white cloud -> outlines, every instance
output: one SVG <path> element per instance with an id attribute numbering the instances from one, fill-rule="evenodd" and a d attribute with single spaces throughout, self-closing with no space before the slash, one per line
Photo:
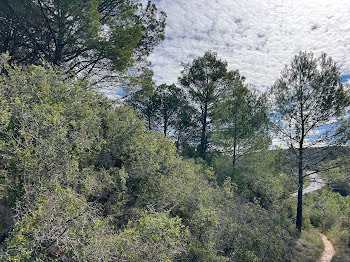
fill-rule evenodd
<path id="1" fill-rule="evenodd" d="M 229 69 L 239 69 L 243 75 L 247 77 L 247 82 L 261 89 L 272 84 L 285 64 L 289 64 L 294 55 L 301 50 L 313 51 L 317 54 L 325 52 L 334 58 L 338 63 L 343 74 L 350 74 L 350 59 L 346 58 L 350 51 L 350 6 L 348 0 L 215 0 L 159 0 L 156 5 L 167 13 L 166 40 L 157 48 L 150 58 L 154 66 L 155 78 L 159 84 L 176 82 L 181 70 L 181 62 L 191 62 L 195 57 L 203 55 L 205 51 L 210 50 L 216 51 L 219 57 L 228 61 Z"/>

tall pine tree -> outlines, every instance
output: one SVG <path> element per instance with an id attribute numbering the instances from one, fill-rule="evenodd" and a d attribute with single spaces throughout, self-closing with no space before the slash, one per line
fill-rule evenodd
<path id="1" fill-rule="evenodd" d="M 216 52 L 207 51 L 203 57 L 199 57 L 193 60 L 193 62 L 185 65 L 180 77 L 179 80 L 181 84 L 188 93 L 195 107 L 198 111 L 199 118 L 198 121 L 201 127 L 200 134 L 200 142 L 198 148 L 199 157 L 205 158 L 207 149 L 209 145 L 208 132 L 212 125 L 212 115 L 214 104 L 217 102 L 220 95 L 227 85 L 227 81 L 226 77 L 227 73 L 227 62 L 218 58 Z"/>
<path id="2" fill-rule="evenodd" d="M 267 130 L 268 119 L 267 114 L 267 101 L 264 95 L 258 95 L 249 89 L 244 82 L 245 78 L 240 75 L 238 70 L 229 72 L 227 78 L 229 85 L 214 108 L 214 144 L 225 153 L 232 155 L 232 166 L 235 167 L 238 158 L 244 154 L 253 152 L 266 147 L 270 144 L 270 139 Z"/>
<path id="3" fill-rule="evenodd" d="M 286 66 L 281 75 L 272 88 L 272 92 L 275 98 L 275 108 L 274 121 L 281 137 L 288 143 L 290 147 L 295 153 L 297 158 L 298 174 L 298 197 L 296 227 L 300 232 L 302 228 L 302 217 L 303 189 L 304 179 L 307 175 L 304 171 L 313 167 L 309 164 L 306 166 L 306 149 L 318 145 L 332 145 L 334 138 L 337 134 L 334 122 L 335 123 L 346 114 L 346 108 L 349 104 L 349 100 L 340 79 L 340 73 L 335 62 L 329 57 L 323 54 L 318 58 L 314 58 L 313 53 L 301 52 L 294 58 L 290 66 Z"/>

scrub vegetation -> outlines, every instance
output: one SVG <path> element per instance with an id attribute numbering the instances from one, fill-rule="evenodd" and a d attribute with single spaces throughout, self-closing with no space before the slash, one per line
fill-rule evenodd
<path id="1" fill-rule="evenodd" d="M 350 164 L 348 152 L 349 126 L 347 114 L 350 101 L 347 86 L 341 83 L 339 70 L 335 62 L 325 54 L 315 57 L 312 53 L 299 52 L 266 93 L 255 92 L 237 69 L 231 71 L 226 61 L 219 59 L 215 52 L 209 51 L 184 66 L 177 83 L 157 85 L 153 80 L 147 57 L 164 38 L 165 15 L 150 1 L 144 5 L 131 1 L 100 0 L 78 1 L 35 0 L 25 1 L 0 1 L 0 96 L 0 261 L 257 261 L 317 261 L 324 247 L 318 233 L 323 231 L 334 244 L 337 252 L 332 261 L 346 261 L 350 259 Z M 309 176 L 307 171 L 316 172 L 325 182 L 325 187 L 318 191 L 303 195 Z M 101 87 L 113 87 L 117 82 L 125 97 L 119 100 L 109 100 L 100 91 Z M 274 138 L 283 139 L 285 147 L 271 146 Z M 297 190 L 298 198 L 291 197 Z"/>

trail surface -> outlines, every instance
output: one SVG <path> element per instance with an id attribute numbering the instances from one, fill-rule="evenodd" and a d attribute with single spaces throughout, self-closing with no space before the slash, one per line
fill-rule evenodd
<path id="1" fill-rule="evenodd" d="M 313 192 L 320 189 L 324 186 L 325 186 L 325 182 L 316 174 L 318 173 L 312 173 L 316 171 L 307 171 L 307 174 L 309 174 L 310 184 L 307 188 L 303 189 L 303 195 Z M 292 194 L 293 197 L 297 197 L 298 193 L 298 192 Z"/>
<path id="2" fill-rule="evenodd" d="M 319 262 L 331 262 L 331 260 L 335 253 L 335 250 L 333 244 L 328 240 L 327 236 L 321 233 L 320 232 L 320 236 L 322 240 L 324 245 L 324 249 L 322 254 L 320 258 L 316 261 Z M 325 186 L 325 182 L 316 174 L 318 173 L 313 173 L 316 171 L 307 171 L 307 174 L 309 174 L 310 184 L 307 188 L 303 189 L 303 195 L 313 192 L 320 189 Z M 293 197 L 297 197 L 298 193 L 299 192 L 296 192 L 292 194 Z"/>
<path id="3" fill-rule="evenodd" d="M 320 233 L 321 238 L 324 244 L 324 250 L 320 258 L 317 262 L 330 262 L 335 253 L 335 249 L 334 249 L 333 245 L 324 234 Z"/>

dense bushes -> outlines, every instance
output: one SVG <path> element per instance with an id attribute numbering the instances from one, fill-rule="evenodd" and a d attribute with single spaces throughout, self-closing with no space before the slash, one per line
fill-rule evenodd
<path id="1" fill-rule="evenodd" d="M 350 257 L 349 251 L 350 241 L 350 196 L 345 197 L 336 192 L 333 192 L 328 189 L 325 189 L 320 192 L 309 195 L 306 199 L 306 207 L 307 213 L 306 218 L 312 226 L 319 228 L 328 236 L 335 246 L 337 252 L 334 258 L 334 261 L 348 261 Z"/>
<path id="2" fill-rule="evenodd" d="M 268 190 L 254 185 L 254 193 L 250 196 L 247 192 L 253 180 L 246 180 L 247 187 L 240 194 L 235 179 L 223 177 L 219 186 L 214 171 L 201 160 L 185 160 L 177 154 L 173 142 L 160 133 L 148 131 L 143 122 L 137 118 L 131 109 L 108 101 L 85 81 L 62 80 L 58 73 L 43 67 L 20 68 L 3 63 L 7 73 L 2 75 L 0 80 L 1 112 L 1 205 L 3 218 L 11 216 L 10 222 L 2 223 L 2 261 L 169 261 L 173 260 L 188 261 L 281 261 L 286 260 L 293 230 L 289 215 L 276 205 L 273 199 L 281 193 L 279 188 L 271 197 L 252 197 Z M 263 173 L 272 178 L 275 173 L 267 168 L 274 161 L 269 161 L 264 170 L 246 169 L 245 178 L 249 172 L 256 177 Z M 244 199 L 245 194 L 250 201 Z"/>

